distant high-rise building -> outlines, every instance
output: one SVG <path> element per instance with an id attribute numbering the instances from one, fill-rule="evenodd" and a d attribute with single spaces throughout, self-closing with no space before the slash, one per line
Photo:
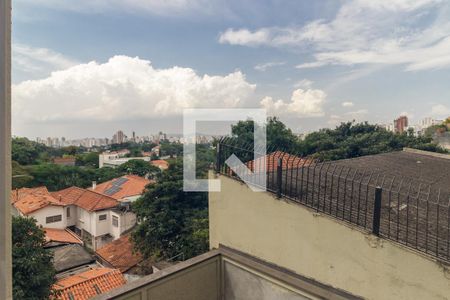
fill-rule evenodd
<path id="1" fill-rule="evenodd" d="M 113 135 L 112 142 L 116 144 L 120 144 L 124 143 L 126 139 L 126 135 L 122 132 L 124 131 L 119 130 L 118 132 Z"/>
<path id="2" fill-rule="evenodd" d="M 400 116 L 399 118 L 394 120 L 394 131 L 397 133 L 401 133 L 405 132 L 408 127 L 408 117 L 406 116 Z"/>
<path id="3" fill-rule="evenodd" d="M 443 120 L 437 120 L 430 117 L 425 117 L 427 118 L 422 119 L 421 124 L 420 124 L 423 129 L 429 128 L 429 127 L 441 124 L 443 123 Z"/>

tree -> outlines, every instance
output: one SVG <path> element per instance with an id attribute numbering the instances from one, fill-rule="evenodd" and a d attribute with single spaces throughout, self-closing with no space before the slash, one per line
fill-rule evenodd
<path id="1" fill-rule="evenodd" d="M 292 150 L 296 148 L 297 143 L 298 139 L 287 126 L 276 117 L 269 117 L 265 125 L 266 129 L 266 133 L 267 143 L 268 146 L 275 146 L 280 149 L 288 150 Z M 239 121 L 236 125 L 232 125 L 231 129 L 232 133 L 232 137 L 240 142 L 240 143 L 245 144 L 253 145 L 254 133 L 254 123 L 251 119 L 246 121 Z"/>
<path id="2" fill-rule="evenodd" d="M 172 161 L 168 170 L 164 171 L 156 184 L 150 185 L 146 193 L 134 203 L 132 208 L 140 221 L 132 235 L 136 248 L 146 257 L 170 258 L 180 254 L 187 258 L 195 256 L 208 250 L 208 215 L 207 208 L 209 195 L 205 192 L 183 192 L 183 183 L 182 160 L 178 159 Z M 208 160 L 201 155 L 207 153 L 200 150 L 199 160 Z M 207 169 L 203 169 L 198 173 L 202 176 L 206 176 Z"/>
<path id="3" fill-rule="evenodd" d="M 148 162 L 143 160 L 137 159 L 133 159 L 119 166 L 118 169 L 120 172 L 137 175 L 143 177 L 147 175 L 154 176 L 160 172 L 159 168 L 156 167 L 152 165 Z"/>
<path id="4" fill-rule="evenodd" d="M 31 141 L 26 138 L 12 138 L 12 159 L 22 165 L 36 164 L 39 160 L 40 155 L 49 151 L 49 148 L 42 144 Z"/>
<path id="5" fill-rule="evenodd" d="M 86 166 L 94 168 L 98 168 L 99 166 L 99 153 L 97 152 L 87 152 L 89 153 L 78 154 L 76 157 L 76 164 L 80 166 Z"/>
<path id="6" fill-rule="evenodd" d="M 50 251 L 44 249 L 45 239 L 44 231 L 36 225 L 36 220 L 30 218 L 16 217 L 12 217 L 12 247 L 13 279 L 13 295 L 14 299 L 27 299 L 34 300 L 49 299 L 51 292 L 51 288 L 55 281 L 55 271 L 52 261 L 53 257 Z"/>

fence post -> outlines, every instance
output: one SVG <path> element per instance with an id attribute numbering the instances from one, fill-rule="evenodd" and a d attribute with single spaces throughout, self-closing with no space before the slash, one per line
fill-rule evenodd
<path id="1" fill-rule="evenodd" d="M 277 164 L 277 197 L 280 198 L 281 198 L 282 190 L 282 160 L 283 159 L 279 158 Z"/>
<path id="2" fill-rule="evenodd" d="M 375 200 L 374 204 L 373 221 L 372 233 L 377 236 L 379 236 L 380 230 L 381 209 L 382 193 L 382 188 L 378 185 L 375 190 Z"/>
<path id="3" fill-rule="evenodd" d="M 220 173 L 220 143 L 217 143 L 216 156 L 216 173 Z"/>

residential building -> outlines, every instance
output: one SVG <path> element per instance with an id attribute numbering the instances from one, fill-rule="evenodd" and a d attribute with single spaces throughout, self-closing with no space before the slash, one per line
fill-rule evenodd
<path id="1" fill-rule="evenodd" d="M 82 273 L 58 280 L 53 286 L 56 293 L 55 299 L 60 300 L 87 300 L 118 287 L 125 285 L 126 281 L 122 273 L 118 270 L 106 268 L 96 268 Z"/>
<path id="2" fill-rule="evenodd" d="M 31 189 L 25 188 L 13 191 L 11 195 L 13 209 L 13 213 L 24 216 L 34 217 L 37 221 L 37 224 L 49 229 L 59 229 L 63 230 L 67 228 L 76 233 L 85 242 L 87 246 L 95 250 L 108 242 L 118 238 L 125 232 L 131 229 L 136 224 L 136 218 L 135 214 L 131 212 L 127 206 L 123 206 L 119 201 L 109 196 L 76 187 L 71 187 L 57 192 L 49 193 L 45 187 Z"/>
<path id="3" fill-rule="evenodd" d="M 136 175 L 128 174 L 130 175 L 125 175 L 100 184 L 93 183 L 91 190 L 109 196 L 122 202 L 132 202 L 138 199 L 144 192 L 147 185 L 155 182 L 153 181 Z"/>
<path id="4" fill-rule="evenodd" d="M 153 271 L 152 264 L 144 261 L 143 257 L 140 253 L 135 251 L 129 234 L 128 234 L 102 247 L 95 252 L 97 259 L 103 266 L 118 269 L 124 274 L 127 281 L 131 281 L 141 277 L 144 275 L 152 274 Z"/>
<path id="5" fill-rule="evenodd" d="M 394 132 L 397 133 L 401 133 L 405 132 L 408 127 L 408 117 L 406 116 L 400 116 L 400 117 L 394 120 Z"/>
<path id="6" fill-rule="evenodd" d="M 109 196 L 105 195 L 89 190 L 82 189 L 77 187 L 71 187 L 51 194 L 65 204 L 66 218 L 66 226 L 82 237 L 87 246 L 95 250 L 101 247 L 105 244 L 120 237 L 125 232 L 131 229 L 136 223 L 136 215 L 130 211 L 128 206 L 124 206 L 117 200 Z"/>
<path id="7" fill-rule="evenodd" d="M 125 155 L 129 154 L 129 150 L 123 150 L 119 151 L 109 152 L 108 151 L 100 154 L 99 157 L 99 168 L 106 167 L 113 167 L 113 168 L 121 165 L 129 161 L 130 160 L 135 160 L 137 159 L 146 161 L 150 161 L 152 159 L 149 157 L 125 157 Z"/>

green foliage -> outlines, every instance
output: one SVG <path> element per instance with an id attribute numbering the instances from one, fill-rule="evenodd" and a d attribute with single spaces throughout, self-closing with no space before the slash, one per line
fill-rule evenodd
<path id="1" fill-rule="evenodd" d="M 60 190 L 72 186 L 76 186 L 84 188 L 91 186 L 93 180 L 100 183 L 123 175 L 124 173 L 117 169 L 109 168 L 105 167 L 100 169 L 89 168 L 73 166 L 65 166 L 53 164 L 44 164 L 28 166 L 21 166 L 16 162 L 12 162 L 13 172 L 13 186 L 14 188 L 29 187 L 46 186 L 51 191 Z"/>
<path id="2" fill-rule="evenodd" d="M 16 161 L 22 165 L 35 164 L 41 159 L 48 155 L 43 154 L 47 153 L 51 150 L 44 145 L 31 141 L 26 138 L 12 138 L 12 160 Z"/>
<path id="3" fill-rule="evenodd" d="M 361 156 L 401 150 L 405 147 L 413 148 L 430 151 L 442 152 L 445 151 L 433 143 L 431 138 L 425 137 L 415 137 L 406 133 L 402 134 L 396 134 L 388 131 L 376 125 L 371 125 L 366 122 L 362 123 L 347 122 L 340 125 L 333 129 L 323 129 L 310 134 L 302 141 L 298 142 L 298 150 L 303 155 L 313 155 L 325 160 L 333 160 L 357 157 Z"/>
<path id="4" fill-rule="evenodd" d="M 207 210 L 208 196 L 206 192 L 183 192 L 183 182 L 182 159 L 171 160 L 169 169 L 162 173 L 157 183 L 150 186 L 145 194 L 133 204 L 133 208 L 140 221 L 132 235 L 136 248 L 147 257 L 170 258 L 182 253 L 186 259 L 202 253 L 208 250 L 208 214 Z M 197 151 L 198 161 L 204 162 L 198 172 L 199 176 L 206 177 L 206 171 L 209 165 L 209 159 L 215 155 L 210 148 L 198 145 L 200 150 Z"/>
<path id="5" fill-rule="evenodd" d="M 133 159 L 119 166 L 118 169 L 120 172 L 128 174 L 132 174 L 137 175 L 143 177 L 147 175 L 147 174 L 153 177 L 160 173 L 160 169 L 159 168 L 152 165 L 148 162 L 140 159 Z"/>
<path id="6" fill-rule="evenodd" d="M 44 249 L 45 237 L 43 230 L 36 225 L 36 220 L 30 218 L 16 217 L 12 217 L 12 251 L 13 273 L 13 295 L 14 299 L 23 299 L 38 300 L 49 299 L 51 292 L 51 288 L 55 281 L 55 270 L 52 263 L 53 258 L 51 252 Z"/>
<path id="7" fill-rule="evenodd" d="M 326 160 L 333 160 L 350 158 L 399 150 L 405 147 L 437 152 L 446 152 L 432 141 L 431 137 L 426 136 L 422 137 L 415 137 L 409 133 L 397 134 L 388 131 L 376 125 L 371 125 L 367 123 L 356 123 L 352 122 L 342 123 L 334 129 L 322 129 L 307 135 L 303 141 L 299 140 L 282 122 L 275 118 L 270 118 L 266 124 L 267 132 L 267 144 L 276 146 L 276 148 L 292 153 L 297 153 L 303 156 L 311 155 Z M 232 126 L 232 136 L 242 143 L 253 143 L 253 121 L 245 121 Z"/>
<path id="8" fill-rule="evenodd" d="M 295 149 L 298 139 L 292 132 L 289 128 L 276 117 L 269 117 L 265 126 L 266 130 L 267 145 L 276 145 L 279 149 L 290 150 Z M 246 121 L 239 121 L 236 125 L 232 125 L 232 137 L 242 142 L 253 146 L 253 134 L 254 123 L 250 120 Z"/>
<path id="9" fill-rule="evenodd" d="M 160 156 L 169 156 L 173 157 L 174 156 L 178 156 L 182 155 L 183 149 L 183 145 L 178 143 L 171 143 L 167 142 L 163 141 L 165 142 L 161 142 L 160 147 Z"/>
<path id="10" fill-rule="evenodd" d="M 99 166 L 99 153 L 97 152 L 87 152 L 89 153 L 84 153 L 76 155 L 76 165 L 81 166 L 85 166 L 94 168 L 98 168 Z"/>

